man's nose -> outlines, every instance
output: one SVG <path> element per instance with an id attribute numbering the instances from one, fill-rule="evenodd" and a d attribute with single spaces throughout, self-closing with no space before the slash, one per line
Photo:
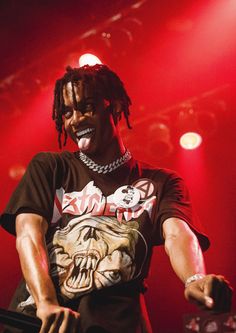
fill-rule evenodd
<path id="1" fill-rule="evenodd" d="M 73 112 L 71 119 L 71 125 L 74 126 L 78 125 L 80 123 L 84 120 L 85 116 L 79 111 L 74 109 Z"/>

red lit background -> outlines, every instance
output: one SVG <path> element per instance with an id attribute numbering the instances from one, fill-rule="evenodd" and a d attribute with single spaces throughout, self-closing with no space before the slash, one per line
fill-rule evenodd
<path id="1" fill-rule="evenodd" d="M 227 276 L 236 288 L 235 231 L 236 163 L 235 152 L 236 114 L 235 78 L 236 70 L 236 0 L 190 0 L 180 1 L 168 0 L 124 1 L 120 0 L 82 1 L 29 1 L 1 1 L 0 39 L 1 43 L 0 106 L 1 178 L 0 207 L 2 211 L 27 164 L 36 152 L 49 150 L 58 151 L 57 136 L 51 117 L 53 86 L 55 79 L 62 74 L 66 65 L 75 66 L 80 55 L 86 52 L 93 53 L 120 75 L 133 101 L 131 116 L 133 130 L 129 131 L 123 122 L 121 129 L 126 143 L 135 156 L 152 164 L 177 170 L 185 179 L 191 193 L 195 208 L 205 230 L 210 236 L 212 245 L 209 251 L 205 254 L 208 272 L 220 273 Z M 162 247 L 155 249 L 149 279 L 149 290 L 146 297 L 154 332 L 167 333 L 181 333 L 183 314 L 196 310 L 184 300 L 182 283 L 175 277 Z M 1 270 L 0 307 L 6 307 L 20 278 L 20 270 L 13 237 L 0 228 Z M 179 135 L 187 129 L 200 131 L 203 141 L 197 150 L 183 150 L 179 145 Z M 69 144 L 67 149 L 75 149 Z M 234 297 L 233 310 L 236 305 Z"/>

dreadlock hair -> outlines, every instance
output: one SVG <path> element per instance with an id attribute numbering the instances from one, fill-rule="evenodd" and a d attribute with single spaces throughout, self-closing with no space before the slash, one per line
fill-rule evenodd
<path id="1" fill-rule="evenodd" d="M 65 75 L 56 81 L 54 92 L 54 97 L 52 118 L 55 122 L 58 133 L 58 139 L 59 147 L 62 148 L 61 139 L 62 134 L 64 134 L 64 146 L 66 145 L 67 135 L 63 123 L 63 113 L 65 105 L 64 103 L 63 90 L 64 86 L 70 81 L 72 85 L 72 95 L 74 108 L 77 109 L 77 103 L 74 85 L 77 81 L 82 81 L 92 87 L 95 94 L 101 96 L 110 103 L 110 111 L 114 117 L 114 119 L 120 120 L 123 112 L 127 126 L 130 130 L 132 128 L 129 121 L 129 106 L 131 105 L 131 101 L 124 87 L 124 85 L 118 76 L 105 65 L 97 64 L 93 66 L 86 65 L 79 68 L 75 68 L 67 67 Z M 122 106 L 120 114 L 116 115 L 113 106 L 113 102 L 119 100 Z"/>

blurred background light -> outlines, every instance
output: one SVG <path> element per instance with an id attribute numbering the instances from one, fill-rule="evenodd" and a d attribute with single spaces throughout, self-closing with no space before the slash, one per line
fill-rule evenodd
<path id="1" fill-rule="evenodd" d="M 171 132 L 169 124 L 168 124 L 161 120 L 156 119 L 156 120 L 149 125 L 147 136 L 148 142 L 147 150 L 151 152 L 150 153 L 155 156 L 155 160 L 159 160 L 170 155 L 171 154 L 173 150 L 173 146 L 171 142 Z M 155 147 L 155 152 L 153 152 L 153 147 Z M 140 148 L 143 149 L 143 147 Z"/>
<path id="2" fill-rule="evenodd" d="M 186 132 L 188 133 L 184 133 L 180 138 L 180 143 L 181 147 L 188 150 L 192 150 L 197 148 L 201 145 L 202 141 L 202 139 L 201 135 L 195 132 Z"/>
<path id="3" fill-rule="evenodd" d="M 17 164 L 12 166 L 9 168 L 9 177 L 14 180 L 19 181 L 21 179 L 25 172 L 26 168 L 21 164 Z"/>
<path id="4" fill-rule="evenodd" d="M 82 55 L 81 55 L 79 59 L 79 67 L 81 67 L 85 65 L 89 65 L 92 66 L 98 64 L 102 64 L 101 60 L 95 55 L 90 53 L 86 53 Z"/>
<path id="5" fill-rule="evenodd" d="M 178 134 L 178 141 L 180 145 L 183 149 L 190 150 L 196 149 L 202 144 L 203 140 L 207 139 L 214 134 L 217 128 L 217 124 L 218 124 L 215 113 L 208 111 L 207 107 L 202 106 L 200 102 L 194 104 L 196 105 L 187 104 L 181 109 L 177 115 L 176 130 Z"/>

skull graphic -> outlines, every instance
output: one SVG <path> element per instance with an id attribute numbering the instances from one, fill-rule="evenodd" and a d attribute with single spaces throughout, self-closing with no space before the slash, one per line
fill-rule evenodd
<path id="1" fill-rule="evenodd" d="M 56 230 L 52 240 L 48 245 L 48 249 L 51 267 L 51 275 L 58 284 L 61 294 L 65 297 L 71 299 L 95 289 L 107 287 L 122 282 L 128 281 L 137 275 L 135 261 L 135 249 L 139 235 L 137 222 L 133 221 L 122 223 L 117 221 L 116 217 L 99 216 L 95 217 L 87 216 L 77 217 L 71 220 L 65 228 Z"/>

